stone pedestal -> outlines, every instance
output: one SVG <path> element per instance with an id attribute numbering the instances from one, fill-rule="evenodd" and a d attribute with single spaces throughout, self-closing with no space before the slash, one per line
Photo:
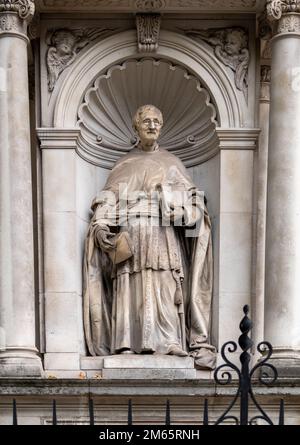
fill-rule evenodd
<path id="1" fill-rule="evenodd" d="M 121 379 L 130 380 L 134 379 L 149 380 L 166 379 L 170 380 L 177 379 L 195 379 L 198 375 L 194 365 L 194 359 L 190 357 L 179 357 L 167 355 L 140 355 L 136 354 L 132 355 L 121 354 L 101 357 L 81 357 L 81 369 L 93 378 L 100 378 L 108 380 L 114 379 L 123 380 Z M 209 371 L 204 375 L 209 374 Z"/>
<path id="2" fill-rule="evenodd" d="M 300 366 L 300 240 L 299 230 L 300 224 L 300 127 L 299 123 L 300 105 L 300 2 L 280 2 L 268 1 L 268 12 L 273 19 L 278 19 L 277 32 L 272 43 L 272 73 L 271 88 L 270 133 L 268 167 L 268 193 L 266 247 L 265 327 L 265 339 L 273 345 L 274 351 L 274 362 L 280 372 L 289 368 L 288 362 L 291 368 Z"/>
<path id="3" fill-rule="evenodd" d="M 42 372 L 42 366 L 35 344 L 34 260 L 33 262 L 33 230 L 30 141 L 27 46 L 28 40 L 26 34 L 27 22 L 32 17 L 34 10 L 34 3 L 29 0 L 10 2 L 0 0 L 0 176 L 1 180 L 0 187 L 0 323 L 1 333 L 0 376 L 40 376 Z"/>

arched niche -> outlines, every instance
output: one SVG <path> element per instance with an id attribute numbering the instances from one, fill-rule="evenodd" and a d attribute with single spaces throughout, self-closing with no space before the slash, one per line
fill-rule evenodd
<path id="1" fill-rule="evenodd" d="M 181 159 L 187 168 L 198 165 L 213 157 L 219 150 L 219 141 L 216 129 L 218 125 L 216 106 L 212 103 L 209 93 L 201 84 L 199 80 L 180 65 L 175 65 L 167 60 L 147 57 L 140 59 L 130 59 L 120 64 L 112 66 L 104 74 L 100 74 L 96 79 L 92 87 L 88 89 L 79 108 L 77 125 L 80 129 L 80 135 L 78 139 L 77 150 L 81 157 L 94 164 L 106 168 L 111 168 L 119 158 L 131 150 L 137 142 L 137 138 L 132 126 L 132 118 L 139 106 L 146 104 L 152 104 L 161 110 L 164 118 L 164 124 L 159 142 L 161 146 L 168 150 Z"/>
<path id="2" fill-rule="evenodd" d="M 76 128 L 78 110 L 83 101 L 84 96 L 88 88 L 92 87 L 98 76 L 105 73 L 109 67 L 120 64 L 129 59 L 143 56 L 137 53 L 136 31 L 130 30 L 112 36 L 92 44 L 80 55 L 71 68 L 72 76 L 67 69 L 62 75 L 54 90 L 49 103 L 49 110 L 52 115 L 52 126 L 58 128 Z M 244 126 L 243 119 L 244 100 L 236 89 L 224 66 L 213 57 L 206 44 L 201 42 L 196 42 L 185 36 L 170 31 L 162 30 L 160 36 L 159 47 L 155 55 L 155 59 L 165 59 L 176 65 L 180 65 L 200 80 L 202 86 L 208 91 L 213 103 L 217 105 L 219 126 L 223 128 L 239 128 Z"/>

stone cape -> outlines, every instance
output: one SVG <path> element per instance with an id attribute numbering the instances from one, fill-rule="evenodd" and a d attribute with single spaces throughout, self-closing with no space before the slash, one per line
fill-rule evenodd
<path id="1" fill-rule="evenodd" d="M 210 220 L 204 204 L 202 204 L 203 217 L 196 237 L 185 237 L 190 215 L 187 216 L 187 227 L 159 227 L 151 229 L 150 242 L 143 242 L 143 247 L 133 259 L 124 262 L 117 270 L 113 270 L 107 255 L 98 248 L 95 233 L 95 221 L 112 226 L 117 224 L 107 219 L 99 219 L 99 209 L 106 205 L 101 196 L 93 201 L 92 208 L 94 214 L 90 224 L 85 246 L 84 269 L 84 323 L 87 345 L 91 355 L 107 355 L 116 353 L 123 348 L 130 348 L 137 352 L 148 349 L 156 353 L 167 354 L 167 348 L 160 347 L 165 340 L 164 332 L 172 323 L 174 338 L 178 330 L 177 340 L 187 344 L 185 349 L 193 355 L 197 366 L 212 369 L 215 364 L 215 350 L 209 343 L 209 334 L 212 288 L 212 253 Z M 112 192 L 118 197 L 118 185 L 126 182 L 128 193 L 143 190 L 147 195 L 157 189 L 157 185 L 166 184 L 174 191 L 178 189 L 188 191 L 193 198 L 199 192 L 193 183 L 181 161 L 166 150 L 162 149 L 149 153 L 136 148 L 117 162 L 109 177 L 104 190 Z M 138 291 L 132 291 L 132 282 L 136 289 L 141 289 L 140 293 L 146 292 L 150 281 L 153 289 L 159 289 L 157 295 L 146 296 L 142 327 L 132 335 L 131 330 L 132 318 L 137 318 L 134 306 L 127 307 L 132 301 L 132 294 L 138 295 Z M 166 305 L 154 320 L 151 316 L 163 289 L 165 282 L 169 282 L 176 297 L 169 295 L 165 297 Z M 161 247 L 163 254 L 156 253 L 165 242 L 166 248 Z M 139 240 L 143 238 L 142 231 L 139 227 Z M 119 210 L 117 198 L 115 209 L 117 214 Z M 135 236 L 135 228 L 130 235 Z M 156 240 L 157 248 L 152 248 Z M 174 302 L 179 296 L 179 302 Z M 143 298 L 139 304 L 144 304 Z M 143 342 L 142 348 L 138 343 Z M 186 335 L 186 342 L 182 340 Z"/>

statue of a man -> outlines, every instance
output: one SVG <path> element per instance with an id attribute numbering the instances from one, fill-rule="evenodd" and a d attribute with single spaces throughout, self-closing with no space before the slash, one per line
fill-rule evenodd
<path id="1" fill-rule="evenodd" d="M 93 215 L 86 240 L 84 266 L 84 322 L 87 345 L 91 355 L 105 355 L 127 353 L 152 353 L 194 357 L 196 365 L 203 368 L 213 368 L 215 364 L 215 348 L 209 344 L 209 332 L 212 291 L 212 264 L 211 225 L 201 192 L 197 189 L 180 160 L 169 152 L 159 146 L 157 142 L 163 123 L 162 113 L 152 105 L 145 105 L 138 109 L 133 120 L 133 126 L 139 138 L 139 145 L 116 163 L 109 176 L 104 189 L 92 204 Z"/>

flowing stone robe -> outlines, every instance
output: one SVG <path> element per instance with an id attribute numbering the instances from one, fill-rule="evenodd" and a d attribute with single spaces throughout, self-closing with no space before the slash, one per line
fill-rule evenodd
<path id="1" fill-rule="evenodd" d="M 215 363 L 215 348 L 209 344 L 209 332 L 212 291 L 212 253 L 210 220 L 201 195 L 193 183 L 181 161 L 162 147 L 150 153 L 136 148 L 117 162 L 110 174 L 104 189 L 92 204 L 93 215 L 86 240 L 84 262 L 84 323 L 87 346 L 91 355 L 106 355 L 119 353 L 124 349 L 130 349 L 136 353 L 149 352 L 167 354 L 172 346 L 178 346 L 193 355 L 199 367 L 213 368 Z M 96 234 L 99 227 L 106 231 L 128 232 L 134 247 L 134 256 L 119 264 L 113 265 L 107 254 L 98 247 Z M 177 226 L 175 222 L 165 223 L 174 213 L 173 207 L 183 208 L 183 203 L 178 201 L 182 191 L 188 199 L 184 204 L 184 226 Z M 123 209 L 122 200 L 125 196 L 120 195 L 120 184 L 126 187 L 127 208 Z M 194 236 L 186 236 L 195 226 L 199 227 Z"/>

